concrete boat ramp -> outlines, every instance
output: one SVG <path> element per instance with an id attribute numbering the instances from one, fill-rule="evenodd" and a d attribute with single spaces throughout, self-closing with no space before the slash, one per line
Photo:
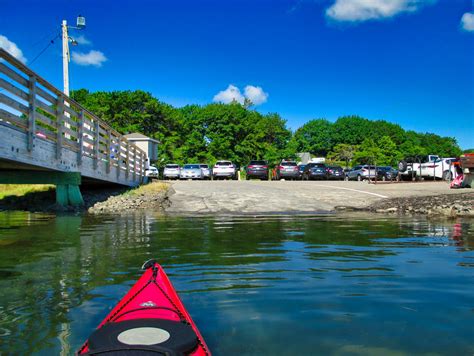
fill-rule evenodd
<path id="1" fill-rule="evenodd" d="M 445 182 L 393 183 L 386 183 L 370 184 L 366 182 L 325 181 L 177 181 L 172 183 L 171 190 L 169 197 L 170 205 L 165 211 L 170 214 L 257 214 L 276 213 L 280 214 L 305 213 L 330 213 L 342 207 L 348 208 L 363 209 L 381 201 L 396 198 L 413 198 L 430 196 L 451 195 L 474 192 L 470 189 L 461 189 L 457 190 L 449 189 L 449 185 Z"/>

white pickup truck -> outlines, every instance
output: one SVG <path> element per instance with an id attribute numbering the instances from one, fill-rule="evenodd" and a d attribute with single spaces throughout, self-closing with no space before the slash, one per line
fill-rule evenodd
<path id="1" fill-rule="evenodd" d="M 421 173 L 422 177 L 434 177 L 445 180 L 449 181 L 457 177 L 457 167 L 459 166 L 454 163 L 459 162 L 459 159 L 453 158 L 441 158 L 433 162 L 421 164 Z"/>
<path id="2" fill-rule="evenodd" d="M 226 178 L 237 179 L 236 168 L 234 164 L 230 161 L 217 161 L 212 170 L 212 173 L 213 179 L 224 179 Z"/>
<path id="3" fill-rule="evenodd" d="M 441 158 L 437 155 L 426 155 L 424 156 L 420 156 L 408 157 L 404 160 L 400 161 L 398 167 L 401 177 L 406 179 L 411 178 L 417 179 L 420 178 L 437 178 L 446 180 L 450 180 L 456 177 L 457 173 L 454 163 L 458 160 L 454 158 Z"/>

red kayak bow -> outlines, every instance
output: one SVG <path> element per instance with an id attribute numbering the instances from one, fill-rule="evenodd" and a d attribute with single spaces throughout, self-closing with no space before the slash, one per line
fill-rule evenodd
<path id="1" fill-rule="evenodd" d="M 210 355 L 208 348 L 195 324 L 183 305 L 166 274 L 160 265 L 153 260 L 149 260 L 143 265 L 144 273 L 137 282 L 100 324 L 77 353 L 79 355 L 93 355 L 148 356 L 165 355 L 170 356 L 193 355 Z"/>

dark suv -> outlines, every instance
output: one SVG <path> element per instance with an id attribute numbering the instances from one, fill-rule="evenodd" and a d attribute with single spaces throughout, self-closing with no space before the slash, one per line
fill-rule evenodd
<path id="1" fill-rule="evenodd" d="M 279 180 L 283 178 L 286 179 L 293 179 L 291 180 L 299 179 L 300 177 L 299 167 L 295 161 L 282 161 L 278 167 L 277 165 L 276 172 L 276 179 Z"/>
<path id="2" fill-rule="evenodd" d="M 302 180 L 324 179 L 327 180 L 329 176 L 328 169 L 326 165 L 322 163 L 311 163 L 307 164 L 303 172 Z"/>
<path id="3" fill-rule="evenodd" d="M 268 180 L 269 173 L 268 166 L 268 162 L 263 160 L 253 160 L 251 161 L 250 161 L 246 168 L 246 180 L 249 180 L 251 178 L 259 178 L 262 180 Z"/>
<path id="4" fill-rule="evenodd" d="M 398 176 L 398 171 L 394 169 L 390 166 L 378 166 L 377 168 L 376 166 L 377 176 L 377 180 L 385 181 L 388 180 L 396 180 Z"/>
<path id="5" fill-rule="evenodd" d="M 340 180 L 344 180 L 345 178 L 345 174 L 343 168 L 339 166 L 329 166 L 327 167 L 328 173 L 328 179 Z"/>

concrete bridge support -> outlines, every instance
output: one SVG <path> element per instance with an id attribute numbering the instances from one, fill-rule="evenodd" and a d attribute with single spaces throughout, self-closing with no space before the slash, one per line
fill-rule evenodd
<path id="1" fill-rule="evenodd" d="M 79 187 L 81 183 L 81 174 L 77 172 L 41 171 L 13 170 L 2 170 L 0 174 L 0 184 L 52 184 L 56 185 L 56 203 L 63 206 L 82 206 L 84 203 Z"/>

